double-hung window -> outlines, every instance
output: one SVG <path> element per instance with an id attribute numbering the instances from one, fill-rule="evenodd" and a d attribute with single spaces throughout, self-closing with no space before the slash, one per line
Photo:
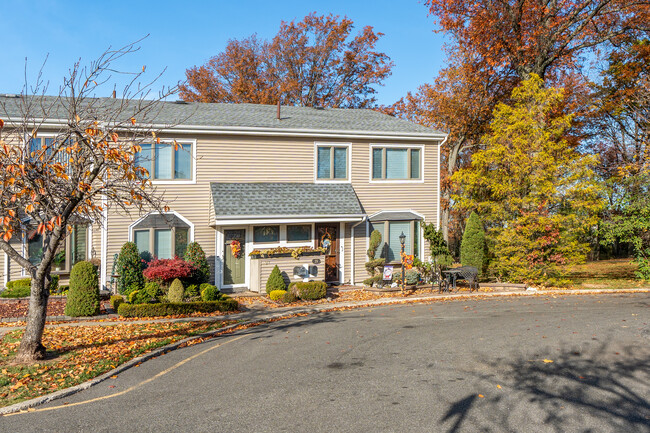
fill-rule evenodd
<path id="1" fill-rule="evenodd" d="M 316 144 L 316 178 L 320 181 L 344 181 L 349 179 L 348 166 L 349 150 L 350 146 L 346 144 L 341 145 L 327 144 Z"/>
<path id="2" fill-rule="evenodd" d="M 149 177 L 153 180 L 192 180 L 193 154 L 193 143 L 189 142 L 177 142 L 177 144 L 168 142 L 161 142 L 159 143 L 146 143 L 141 145 L 142 150 L 136 154 L 135 160 L 135 164 L 146 169 L 149 173 Z"/>
<path id="3" fill-rule="evenodd" d="M 418 180 L 422 178 L 422 148 L 418 147 L 394 147 L 372 146 L 372 180 Z"/>

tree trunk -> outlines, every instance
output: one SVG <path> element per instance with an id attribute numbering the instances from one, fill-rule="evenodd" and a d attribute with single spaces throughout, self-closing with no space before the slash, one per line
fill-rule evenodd
<path id="1" fill-rule="evenodd" d="M 42 337 L 46 319 L 49 294 L 49 276 L 43 276 L 37 274 L 37 278 L 32 278 L 31 287 L 31 293 L 26 328 L 15 360 L 20 363 L 28 363 L 44 359 L 46 350 L 42 343 Z"/>

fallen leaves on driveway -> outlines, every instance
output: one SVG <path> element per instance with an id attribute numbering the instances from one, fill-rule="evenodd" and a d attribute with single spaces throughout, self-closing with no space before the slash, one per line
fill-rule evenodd
<path id="1" fill-rule="evenodd" d="M 18 365 L 13 362 L 23 331 L 19 330 L 6 334 L 0 342 L 0 407 L 19 402 L 78 384 L 95 377 L 135 357 L 151 350 L 196 334 L 221 327 L 231 322 L 206 323 L 202 322 L 156 323 L 132 324 L 127 323 L 108 326 L 63 326 L 46 328 L 43 337 L 43 344 L 48 348 L 47 359 L 33 365 Z"/>

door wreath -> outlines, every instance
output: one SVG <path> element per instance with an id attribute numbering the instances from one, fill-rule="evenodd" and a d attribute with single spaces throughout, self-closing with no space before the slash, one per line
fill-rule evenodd
<path id="1" fill-rule="evenodd" d="M 237 240 L 232 240 L 230 244 L 231 252 L 233 256 L 233 257 L 238 258 L 241 256 L 241 252 L 242 248 L 241 247 L 241 243 Z"/>

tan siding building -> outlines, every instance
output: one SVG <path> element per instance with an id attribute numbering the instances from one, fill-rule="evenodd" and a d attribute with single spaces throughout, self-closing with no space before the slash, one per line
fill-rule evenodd
<path id="1" fill-rule="evenodd" d="M 152 145 L 148 165 L 154 185 L 163 195 L 171 211 L 162 220 L 151 215 L 125 214 L 107 206 L 104 224 L 93 224 L 88 233 L 85 256 L 101 260 L 101 285 L 114 290 L 114 259 L 125 242 L 134 241 L 142 252 L 163 258 L 175 255 L 190 241 L 199 242 L 207 255 L 216 285 L 226 291 L 252 290 L 263 291 L 265 282 L 252 273 L 252 251 L 280 247 L 327 247 L 324 272 L 317 278 L 338 284 L 360 284 L 368 276 L 364 268 L 369 234 L 377 226 L 384 230 L 386 249 L 395 263 L 399 260 L 397 237 L 404 229 L 409 252 L 427 260 L 428 252 L 415 222 L 423 219 L 438 224 L 440 146 L 445 134 L 369 110 L 317 109 L 298 107 L 282 107 L 284 118 L 277 120 L 274 107 L 245 104 L 169 104 L 171 109 L 184 110 L 192 106 L 198 114 L 184 125 L 161 131 L 162 145 Z M 4 282 L 18 278 L 22 275 L 18 265 L 8 262 L 1 256 Z M 232 241 L 241 243 L 242 253 L 236 258 L 232 251 Z M 183 147 L 176 151 L 164 145 L 170 140 L 177 140 Z M 306 264 L 313 258 L 307 256 L 296 259 L 296 264 Z M 379 214 L 383 220 L 372 219 Z"/>

